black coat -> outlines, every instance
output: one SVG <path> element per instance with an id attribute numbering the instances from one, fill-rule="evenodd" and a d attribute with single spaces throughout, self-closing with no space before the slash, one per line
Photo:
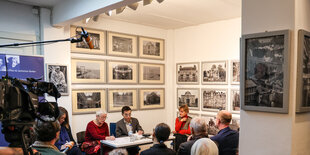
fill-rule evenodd
<path id="1" fill-rule="evenodd" d="M 191 140 L 183 143 L 180 145 L 177 153 L 179 155 L 190 155 L 191 153 L 191 148 L 192 146 L 198 139 L 203 138 L 208 138 L 208 135 L 196 135 L 198 136 L 193 136 Z"/>
<path id="2" fill-rule="evenodd" d="M 154 144 L 152 147 L 146 150 L 141 152 L 140 155 L 176 155 L 176 152 L 171 149 L 167 148 L 168 147 L 164 144 Z"/>

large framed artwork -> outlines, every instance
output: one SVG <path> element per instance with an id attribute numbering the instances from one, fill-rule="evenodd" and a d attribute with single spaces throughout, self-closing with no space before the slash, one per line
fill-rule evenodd
<path id="1" fill-rule="evenodd" d="M 201 116 L 203 119 L 204 117 L 207 123 L 208 129 L 208 135 L 217 135 L 217 134 L 219 131 L 218 127 L 216 125 L 216 116 L 212 115 L 202 114 Z"/>
<path id="2" fill-rule="evenodd" d="M 176 66 L 176 70 L 177 80 L 176 78 L 177 84 L 199 84 L 199 66 L 199 62 L 192 62 L 190 63 L 177 63 Z"/>
<path id="3" fill-rule="evenodd" d="M 139 83 L 142 84 L 164 84 L 165 76 L 165 65 L 163 64 L 157 64 L 143 63 L 139 63 Z"/>
<path id="4" fill-rule="evenodd" d="M 151 89 L 139 89 L 139 96 L 140 108 L 141 110 L 146 109 L 159 109 L 164 108 L 165 104 L 165 92 L 164 88 L 153 88 Z"/>
<path id="5" fill-rule="evenodd" d="M 164 40 L 162 39 L 158 39 L 146 37 L 139 37 L 139 57 L 142 58 L 155 59 L 164 60 Z"/>
<path id="6" fill-rule="evenodd" d="M 136 110 L 138 109 L 137 104 L 137 89 L 108 89 L 108 112 L 120 112 L 123 106 L 129 106 L 132 110 Z"/>
<path id="7" fill-rule="evenodd" d="M 240 91 L 241 95 L 241 109 L 245 110 L 269 112 L 280 113 L 288 113 L 289 96 L 290 58 L 289 51 L 290 47 L 289 34 L 289 30 L 284 30 L 280 31 L 277 31 L 243 35 L 241 45 L 242 52 L 241 53 L 242 63 L 241 70 L 243 74 L 241 77 L 241 87 Z"/>
<path id="8" fill-rule="evenodd" d="M 240 84 L 240 62 L 237 60 L 232 60 L 230 61 L 231 77 L 231 84 Z"/>
<path id="9" fill-rule="evenodd" d="M 185 104 L 190 108 L 188 109 L 196 110 L 200 110 L 200 106 L 199 102 L 200 98 L 200 93 L 199 88 L 178 88 L 177 91 L 177 100 L 178 106 L 176 107 L 179 107 L 184 104 Z"/>
<path id="10" fill-rule="evenodd" d="M 202 95 L 202 110 L 213 111 L 226 110 L 227 108 L 227 89 L 223 89 L 210 88 L 206 89 L 202 89 L 201 91 Z"/>
<path id="11" fill-rule="evenodd" d="M 62 96 L 67 95 L 69 94 L 68 89 L 68 69 L 67 65 L 55 64 L 46 64 L 47 70 L 47 80 L 48 82 L 52 82 L 56 87 L 59 93 L 61 93 Z"/>
<path id="12" fill-rule="evenodd" d="M 83 90 L 72 90 L 72 112 L 73 114 L 90 113 L 94 113 L 99 110 L 105 110 L 106 102 L 106 90 L 104 89 L 97 89 L 99 90 L 93 89 L 87 89 Z"/>
<path id="13" fill-rule="evenodd" d="M 299 30 L 298 33 L 298 56 L 297 60 L 298 64 L 297 73 L 297 94 L 296 98 L 297 98 L 296 108 L 296 112 L 298 113 L 305 112 L 309 112 L 310 110 L 310 32 L 308 32 L 304 30 Z"/>
<path id="14" fill-rule="evenodd" d="M 90 36 L 92 44 L 94 45 L 94 48 L 92 49 L 89 48 L 87 43 L 83 37 L 83 42 L 73 43 L 71 45 L 71 52 L 77 53 L 96 54 L 105 54 L 106 45 L 105 44 L 105 31 L 96 30 L 87 28 L 84 28 Z M 70 30 L 71 32 L 71 36 L 75 36 L 80 37 L 81 31 L 82 30 L 78 27 L 72 26 Z"/>
<path id="15" fill-rule="evenodd" d="M 134 62 L 116 61 L 108 61 L 107 63 L 108 79 L 108 83 L 113 84 L 136 84 L 138 80 L 137 79 L 137 68 L 138 64 Z"/>
<path id="16" fill-rule="evenodd" d="M 137 57 L 137 36 L 126 34 L 119 33 L 113 32 L 107 32 L 107 39 L 108 47 L 107 54 L 110 55 L 114 56 L 133 57 Z"/>
<path id="17" fill-rule="evenodd" d="M 96 60 L 76 59 L 72 59 L 71 62 L 71 69 L 72 79 L 72 83 L 105 83 L 105 61 L 103 60 Z"/>
<path id="18" fill-rule="evenodd" d="M 206 62 L 202 62 L 201 66 L 202 70 L 201 72 L 202 76 L 202 84 L 227 84 L 227 62 L 225 61 L 210 61 Z"/>
<path id="19" fill-rule="evenodd" d="M 239 89 L 231 89 L 231 97 L 230 104 L 231 102 L 230 108 L 231 106 L 231 111 L 234 112 L 239 113 L 240 111 L 240 93 Z"/>

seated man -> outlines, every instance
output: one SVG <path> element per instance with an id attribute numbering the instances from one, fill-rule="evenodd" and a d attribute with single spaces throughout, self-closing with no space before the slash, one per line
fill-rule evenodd
<path id="1" fill-rule="evenodd" d="M 236 131 L 229 128 L 229 124 L 230 124 L 232 118 L 232 114 L 230 112 L 222 110 L 217 115 L 216 120 L 216 124 L 220 130 L 216 136 L 211 137 L 211 141 L 212 140 L 216 143 L 217 143 L 219 151 L 219 155 L 235 155 L 238 150 L 239 137 L 239 133 Z"/>
<path id="2" fill-rule="evenodd" d="M 206 120 L 200 117 L 195 117 L 197 118 L 192 119 L 190 123 L 190 124 L 192 135 L 189 137 L 187 142 L 182 143 L 179 147 L 177 154 L 180 155 L 190 155 L 191 153 L 191 148 L 192 146 L 198 139 L 203 138 L 208 138 L 207 129 L 207 125 Z"/>

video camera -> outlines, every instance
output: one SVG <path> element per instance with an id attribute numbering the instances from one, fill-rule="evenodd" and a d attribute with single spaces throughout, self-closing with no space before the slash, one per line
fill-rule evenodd
<path id="1" fill-rule="evenodd" d="M 35 119 L 39 119 L 43 121 L 56 121 L 59 114 L 57 99 L 61 96 L 54 84 L 50 82 L 43 82 L 39 81 L 40 79 L 27 78 L 27 80 L 21 80 L 5 76 L 0 79 L 0 120 L 2 123 L 2 132 L 5 136 L 6 141 L 10 143 L 8 147 L 22 147 L 24 154 L 28 154 L 28 150 L 32 154 L 30 146 L 34 141 L 34 131 L 32 127 L 35 123 Z M 43 98 L 40 102 L 38 96 L 42 96 L 46 93 L 55 97 L 56 102 L 49 102 Z"/>

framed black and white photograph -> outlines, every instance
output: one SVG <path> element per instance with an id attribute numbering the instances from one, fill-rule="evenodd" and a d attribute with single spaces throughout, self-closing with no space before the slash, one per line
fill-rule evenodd
<path id="1" fill-rule="evenodd" d="M 202 98 L 202 110 L 213 111 L 227 110 L 227 89 L 213 89 L 209 88 L 211 89 L 203 89 L 201 90 Z"/>
<path id="2" fill-rule="evenodd" d="M 61 93 L 62 96 L 69 95 L 68 88 L 68 69 L 67 65 L 55 64 L 47 64 L 47 82 L 52 82 L 56 87 L 59 93 Z"/>
<path id="3" fill-rule="evenodd" d="M 137 36 L 133 35 L 119 33 L 113 32 L 107 32 L 108 47 L 107 54 L 110 55 L 114 56 L 133 57 L 137 57 L 137 51 L 138 53 L 137 46 Z"/>
<path id="4" fill-rule="evenodd" d="M 288 113 L 289 101 L 290 67 L 289 42 L 289 30 L 284 30 L 280 31 L 277 31 L 243 35 L 241 45 L 242 70 L 243 75 L 241 78 L 242 83 L 241 84 L 241 109 L 245 110 L 269 112 L 280 113 Z"/>
<path id="5" fill-rule="evenodd" d="M 227 62 L 225 61 L 210 61 L 206 62 L 202 62 L 201 66 L 202 72 L 201 70 L 202 78 L 202 84 L 227 84 Z"/>
<path id="6" fill-rule="evenodd" d="M 95 54 L 99 54 L 103 55 L 107 52 L 105 52 L 106 47 L 105 42 L 105 31 L 98 30 L 86 28 L 84 26 L 84 30 L 86 30 L 89 35 L 91 39 L 92 40 L 90 40 L 94 47 L 93 49 L 90 49 L 87 42 L 86 42 L 84 37 L 82 38 L 83 40 L 82 42 L 74 43 L 71 44 L 71 52 L 78 53 Z M 78 39 L 81 35 L 81 31 L 82 32 L 81 28 L 79 27 L 72 26 L 70 30 L 71 32 L 71 36 L 76 36 Z"/>
<path id="7" fill-rule="evenodd" d="M 229 123 L 229 127 L 233 130 L 238 131 L 240 131 L 240 118 L 235 118 L 233 117 L 230 124 Z"/>
<path id="8" fill-rule="evenodd" d="M 155 59 L 164 60 L 164 41 L 163 39 L 159 39 L 146 37 L 139 37 L 139 56 L 140 58 Z"/>
<path id="9" fill-rule="evenodd" d="M 136 84 L 138 80 L 137 71 L 138 64 L 134 62 L 116 61 L 109 61 L 107 62 L 108 78 L 108 83 L 113 84 Z"/>
<path id="10" fill-rule="evenodd" d="M 299 30 L 298 33 L 298 51 L 297 66 L 298 64 L 297 73 L 297 94 L 296 98 L 297 98 L 296 108 L 296 112 L 298 113 L 305 112 L 309 112 L 310 110 L 310 32 L 303 30 Z"/>
<path id="11" fill-rule="evenodd" d="M 230 104 L 231 110 L 232 112 L 236 112 L 239 113 L 240 111 L 240 93 L 239 89 L 231 89 L 231 95 L 230 93 L 231 97 L 231 101 L 230 99 L 231 104 L 231 106 Z"/>
<path id="12" fill-rule="evenodd" d="M 143 88 L 139 89 L 139 95 L 140 109 L 160 109 L 165 107 L 165 92 L 164 88 L 148 88 L 142 89 Z"/>
<path id="13" fill-rule="evenodd" d="M 95 60 L 77 59 L 72 59 L 71 62 L 71 69 L 72 79 L 72 83 L 105 83 L 105 69 L 106 71 L 105 65 L 105 61 L 103 60 Z"/>
<path id="14" fill-rule="evenodd" d="M 236 60 L 231 60 L 230 62 L 231 74 L 231 78 L 230 76 L 231 80 L 231 84 L 240 84 L 240 61 Z"/>
<path id="15" fill-rule="evenodd" d="M 190 108 L 188 109 L 196 110 L 200 110 L 200 103 L 199 101 L 200 97 L 200 93 L 199 88 L 178 88 L 177 91 L 177 107 L 181 107 L 180 106 L 185 104 Z"/>
<path id="16" fill-rule="evenodd" d="M 132 110 L 136 110 L 138 109 L 137 104 L 137 89 L 108 89 L 108 112 L 120 112 L 123 106 L 129 106 Z"/>
<path id="17" fill-rule="evenodd" d="M 216 125 L 216 116 L 212 115 L 202 114 L 201 117 L 205 119 L 207 123 L 208 129 L 208 135 L 217 135 L 219 131 L 218 127 Z"/>
<path id="18" fill-rule="evenodd" d="M 143 63 L 139 63 L 139 83 L 142 84 L 164 84 L 165 76 L 165 65 L 163 64 L 157 64 Z"/>
<path id="19" fill-rule="evenodd" d="M 72 112 L 73 114 L 90 113 L 94 113 L 99 110 L 105 110 L 106 100 L 106 90 L 104 89 L 97 89 L 99 90 L 93 89 L 89 89 L 85 90 L 72 90 Z"/>
<path id="20" fill-rule="evenodd" d="M 199 76 L 200 78 L 199 71 L 199 62 L 192 62 L 190 63 L 177 63 L 176 66 L 176 72 L 177 80 L 176 78 L 177 84 L 199 84 Z"/>

